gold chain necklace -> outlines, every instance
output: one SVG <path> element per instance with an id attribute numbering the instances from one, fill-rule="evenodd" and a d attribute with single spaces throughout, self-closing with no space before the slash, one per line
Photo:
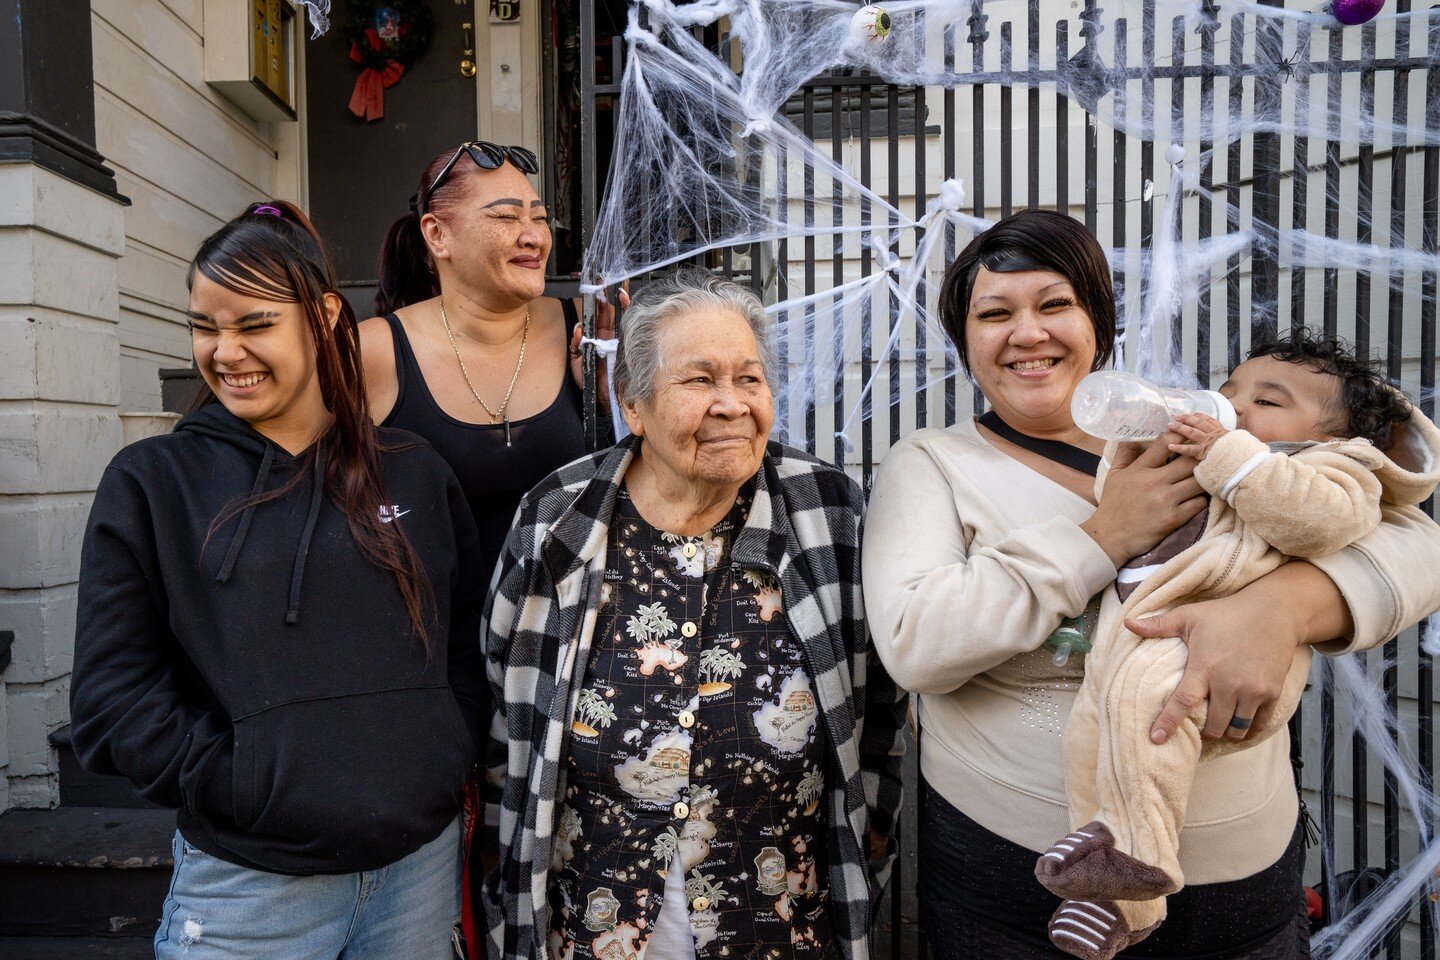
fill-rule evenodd
<path id="1" fill-rule="evenodd" d="M 498 410 L 492 410 L 480 396 L 469 376 L 452 330 L 441 298 L 439 306 L 440 317 L 450 343 L 455 354 L 464 379 L 473 396 L 491 418 L 493 422 L 503 422 L 507 447 L 512 445 L 510 425 L 506 412 L 523 365 L 530 323 L 530 313 L 527 307 L 517 363 L 508 388 Z"/>

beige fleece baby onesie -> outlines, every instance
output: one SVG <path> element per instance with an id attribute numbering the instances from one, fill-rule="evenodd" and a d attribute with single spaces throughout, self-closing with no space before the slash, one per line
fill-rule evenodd
<path id="1" fill-rule="evenodd" d="M 1312 655 L 1309 646 L 1299 650 L 1267 724 L 1242 740 L 1201 741 L 1206 711 L 1200 707 L 1163 746 L 1150 742 L 1150 728 L 1184 671 L 1187 649 L 1181 639 L 1144 640 L 1124 629 L 1123 620 L 1160 614 L 1182 604 L 1229 595 L 1278 567 L 1289 558 L 1318 558 L 1338 550 L 1369 533 L 1380 521 L 1380 501 L 1406 506 L 1426 499 L 1440 480 L 1440 431 L 1416 409 L 1410 423 L 1399 425 L 1389 457 L 1361 439 L 1268 447 L 1246 431 L 1232 431 L 1217 441 L 1194 475 L 1212 496 L 1204 533 L 1196 543 L 1149 574 L 1122 603 L 1113 586 L 1106 591 L 1085 666 L 1085 677 L 1064 736 L 1067 796 L 1074 831 L 1039 857 L 1035 874 L 1048 889 L 1085 910 L 1058 910 L 1050 930 L 1056 946 L 1085 959 L 1107 958 L 1153 929 L 1165 916 L 1165 895 L 1183 887 L 1177 844 L 1197 763 L 1258 743 L 1287 722 L 1302 696 Z M 1114 901 L 1127 930 L 1096 938 L 1091 908 L 1096 901 Z"/>

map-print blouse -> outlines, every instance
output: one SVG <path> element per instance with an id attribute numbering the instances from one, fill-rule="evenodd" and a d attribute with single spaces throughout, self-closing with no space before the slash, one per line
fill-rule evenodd
<path id="1" fill-rule="evenodd" d="M 660 531 L 645 522 L 623 488 L 610 533 L 607 570 L 595 639 L 569 738 L 565 800 L 558 813 L 549 953 L 556 960 L 638 960 L 661 912 L 669 870 L 683 869 L 686 911 L 698 958 L 838 957 L 826 915 L 823 800 L 826 744 L 802 649 L 788 631 L 778 583 L 769 571 L 735 569 L 729 562 L 731 541 L 744 525 L 749 499 L 743 491 L 730 513 L 705 535 L 688 538 Z"/>

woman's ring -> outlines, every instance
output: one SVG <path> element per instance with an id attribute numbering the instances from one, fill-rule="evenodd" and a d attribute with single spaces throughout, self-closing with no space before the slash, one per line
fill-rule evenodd
<path id="1" fill-rule="evenodd" d="M 1252 725 L 1252 718 L 1242 718 L 1238 716 L 1233 716 L 1229 722 L 1229 727 L 1239 730 L 1246 730 Z"/>

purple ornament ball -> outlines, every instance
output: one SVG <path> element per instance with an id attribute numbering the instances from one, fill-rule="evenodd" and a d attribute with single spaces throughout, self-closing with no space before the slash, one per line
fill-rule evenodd
<path id="1" fill-rule="evenodd" d="M 1342 24 L 1349 26 L 1359 25 L 1368 22 L 1381 12 L 1384 5 L 1384 0 L 1333 0 L 1332 7 L 1332 12 L 1336 20 Z"/>

